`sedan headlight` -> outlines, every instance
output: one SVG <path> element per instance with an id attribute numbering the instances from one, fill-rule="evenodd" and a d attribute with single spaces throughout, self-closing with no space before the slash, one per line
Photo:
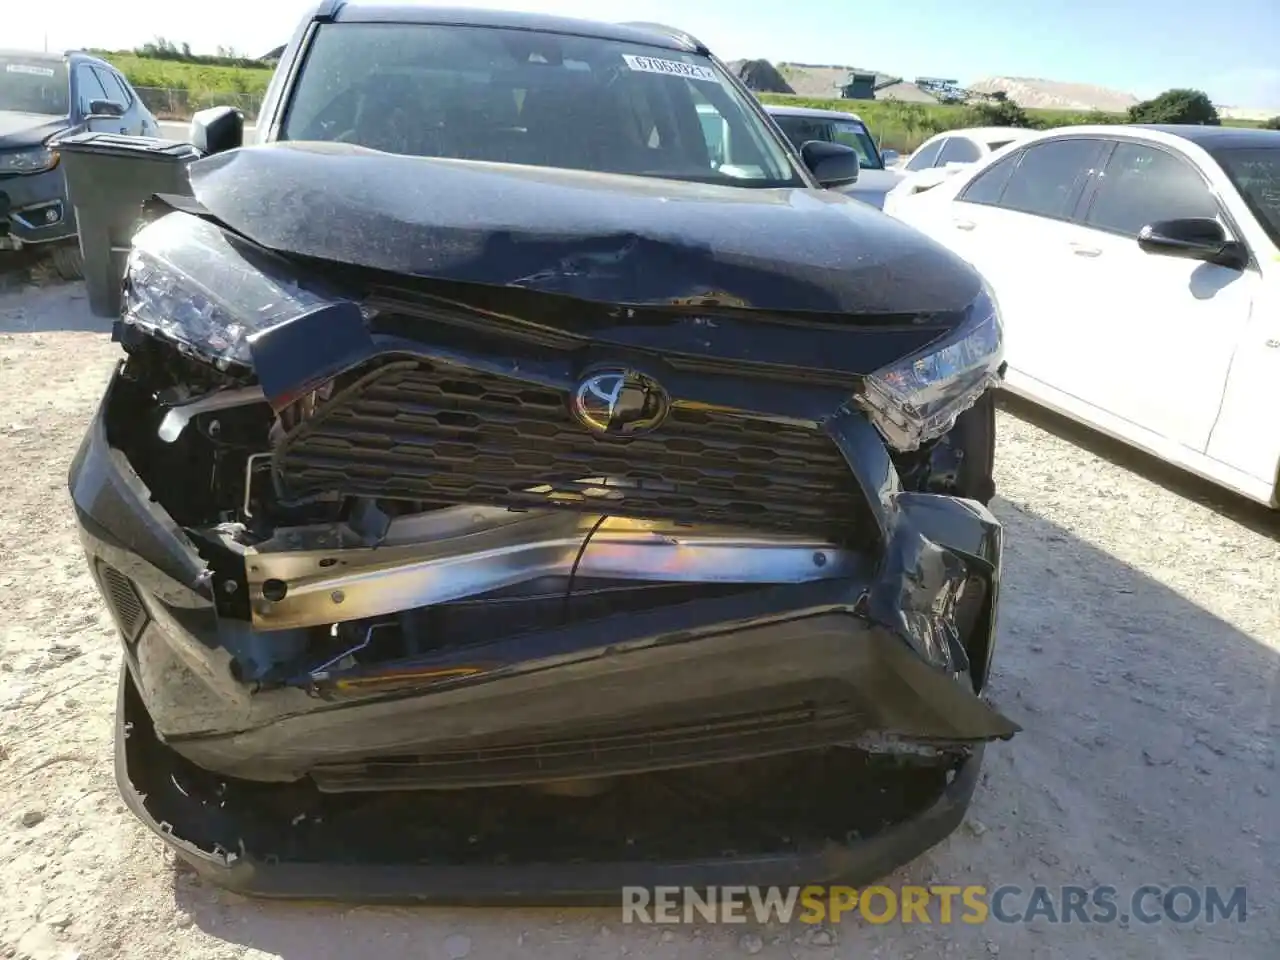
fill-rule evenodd
<path id="1" fill-rule="evenodd" d="M 995 297 L 985 288 L 967 310 L 965 319 L 954 331 L 920 351 L 875 372 L 864 380 L 864 390 L 857 400 L 892 448 L 906 453 L 950 431 L 958 415 L 971 407 L 988 388 L 999 381 L 1003 355 L 1002 326 Z"/>
<path id="2" fill-rule="evenodd" d="M 174 212 L 143 227 L 134 237 L 124 283 L 123 322 L 173 342 L 179 349 L 226 370 L 233 366 L 252 367 L 248 337 L 335 302 L 335 298 L 301 285 L 290 269 L 265 253 L 238 242 L 215 225 L 188 214 Z"/>
<path id="3" fill-rule="evenodd" d="M 54 168 L 58 164 L 59 156 L 56 150 L 43 146 L 10 152 L 0 153 L 0 174 L 26 174 L 43 172 Z"/>

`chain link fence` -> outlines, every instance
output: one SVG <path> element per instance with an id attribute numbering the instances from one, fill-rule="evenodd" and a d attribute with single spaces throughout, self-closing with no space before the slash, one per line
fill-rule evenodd
<path id="1" fill-rule="evenodd" d="M 195 111 L 217 106 L 234 106 L 244 113 L 246 120 L 251 122 L 256 119 L 262 103 L 262 95 L 235 91 L 194 91 L 182 88 L 167 88 L 135 86 L 134 89 L 144 104 L 159 120 L 180 121 L 189 120 Z"/>

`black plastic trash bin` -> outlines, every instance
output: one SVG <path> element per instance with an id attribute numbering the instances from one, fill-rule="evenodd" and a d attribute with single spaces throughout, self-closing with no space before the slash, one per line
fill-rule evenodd
<path id="1" fill-rule="evenodd" d="M 92 312 L 103 317 L 118 318 L 121 298 L 121 285 L 133 236 L 145 202 L 156 194 L 191 195 L 187 166 L 200 155 L 191 144 L 160 139 L 89 132 L 59 140 L 57 146 L 65 172 L 69 198 L 76 213 L 87 291 Z"/>

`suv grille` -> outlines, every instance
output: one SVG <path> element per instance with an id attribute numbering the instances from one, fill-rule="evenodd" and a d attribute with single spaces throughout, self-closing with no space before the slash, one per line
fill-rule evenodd
<path id="1" fill-rule="evenodd" d="M 559 507 L 615 516 L 846 536 L 867 515 L 862 495 L 837 446 L 822 430 L 678 406 L 654 433 L 623 440 L 595 437 L 572 418 L 565 393 L 480 371 L 417 361 L 387 365 L 333 397 L 287 437 L 276 452 L 275 463 L 286 497 L 305 497 L 338 490 L 342 495 L 417 501 L 432 505 L 468 503 L 523 509 Z"/>

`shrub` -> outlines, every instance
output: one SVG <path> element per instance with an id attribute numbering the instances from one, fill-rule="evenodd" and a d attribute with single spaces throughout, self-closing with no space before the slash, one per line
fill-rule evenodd
<path id="1" fill-rule="evenodd" d="M 1209 97 L 1202 91 L 1178 88 L 1168 90 L 1153 99 L 1139 103 L 1128 109 L 1128 120 L 1134 123 L 1219 125 L 1221 121 L 1217 111 Z"/>
<path id="2" fill-rule="evenodd" d="M 966 110 L 968 125 L 975 126 L 1010 127 L 1028 128 L 1036 126 L 1026 112 L 1016 103 L 1005 98 L 1000 100 L 979 101 L 969 105 Z"/>

